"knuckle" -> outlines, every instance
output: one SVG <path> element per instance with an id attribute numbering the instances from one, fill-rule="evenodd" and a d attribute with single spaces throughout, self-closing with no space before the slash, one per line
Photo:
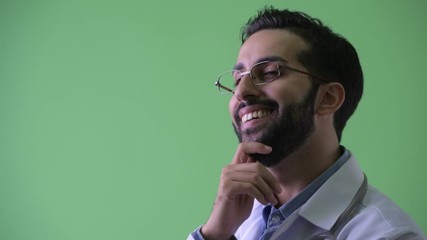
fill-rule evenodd
<path id="1" fill-rule="evenodd" d="M 252 180 L 251 181 L 255 183 L 259 183 L 261 180 L 261 179 L 260 175 L 256 174 L 252 174 L 248 177 Z"/>
<path id="2" fill-rule="evenodd" d="M 221 175 L 227 175 L 231 170 L 231 165 L 226 165 L 228 166 L 223 167 L 221 171 Z"/>
<path id="3" fill-rule="evenodd" d="M 254 185 L 250 184 L 246 186 L 246 189 L 248 193 L 250 193 L 255 196 L 259 195 L 259 193 L 257 189 Z"/>

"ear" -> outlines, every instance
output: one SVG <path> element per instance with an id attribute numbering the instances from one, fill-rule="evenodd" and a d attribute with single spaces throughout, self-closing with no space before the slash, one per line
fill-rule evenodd
<path id="1" fill-rule="evenodd" d="M 326 115 L 333 114 L 340 108 L 344 101 L 345 97 L 345 92 L 344 88 L 340 83 L 336 82 L 332 82 L 332 83 L 325 84 L 320 86 L 318 94 L 318 102 L 316 110 L 316 114 L 321 115 Z"/>

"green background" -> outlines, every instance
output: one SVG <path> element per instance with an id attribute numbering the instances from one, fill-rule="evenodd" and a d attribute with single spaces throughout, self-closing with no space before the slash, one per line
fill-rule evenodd
<path id="1" fill-rule="evenodd" d="M 44 0 L 24 1 L 0 0 L 0 240 L 185 239 L 188 233 L 204 222 L 209 215 L 216 191 L 221 168 L 230 161 L 237 144 L 231 125 L 227 107 L 228 97 L 218 95 L 213 85 L 217 75 L 233 66 L 240 45 L 239 28 L 260 8 L 266 4 L 304 11 L 318 18 L 351 41 L 357 47 L 364 70 L 366 90 L 359 108 L 345 130 L 342 143 L 355 154 L 372 184 L 384 192 L 413 217 L 423 229 L 427 232 L 426 158 L 424 153 L 426 130 L 426 73 L 427 65 L 426 0 L 400 1 L 247 1 L 60 1 Z"/>

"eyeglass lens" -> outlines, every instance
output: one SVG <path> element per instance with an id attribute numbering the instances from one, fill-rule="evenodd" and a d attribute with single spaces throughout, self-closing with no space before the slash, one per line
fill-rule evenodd
<path id="1" fill-rule="evenodd" d="M 258 85 L 262 85 L 270 82 L 276 80 L 280 76 L 279 65 L 277 62 L 262 62 L 257 64 L 252 67 L 250 73 L 248 73 L 253 84 Z M 219 82 L 224 88 L 219 87 L 220 92 L 229 92 L 229 89 L 234 90 L 241 80 L 243 76 L 248 74 L 242 74 L 242 72 L 238 70 L 233 70 L 224 73 L 218 78 Z"/>

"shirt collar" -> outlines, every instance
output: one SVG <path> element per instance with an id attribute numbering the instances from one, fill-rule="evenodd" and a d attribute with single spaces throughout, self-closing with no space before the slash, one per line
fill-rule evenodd
<path id="1" fill-rule="evenodd" d="M 350 152 L 350 157 L 339 170 L 328 179 L 307 201 L 301 208 L 297 214 L 306 219 L 315 225 L 329 231 L 340 216 L 350 204 L 362 184 L 364 178 L 364 174 L 359 167 L 353 155 Z"/>
<path id="2" fill-rule="evenodd" d="M 288 217 L 310 199 L 317 190 L 336 172 L 341 168 L 340 167 L 344 165 L 350 157 L 350 152 L 341 145 L 340 149 L 343 154 L 333 164 L 311 183 L 305 188 L 296 196 L 278 209 L 273 208 L 271 205 L 267 205 L 262 211 L 264 220 L 267 225 L 268 218 L 273 212 L 280 211 L 284 219 Z"/>

